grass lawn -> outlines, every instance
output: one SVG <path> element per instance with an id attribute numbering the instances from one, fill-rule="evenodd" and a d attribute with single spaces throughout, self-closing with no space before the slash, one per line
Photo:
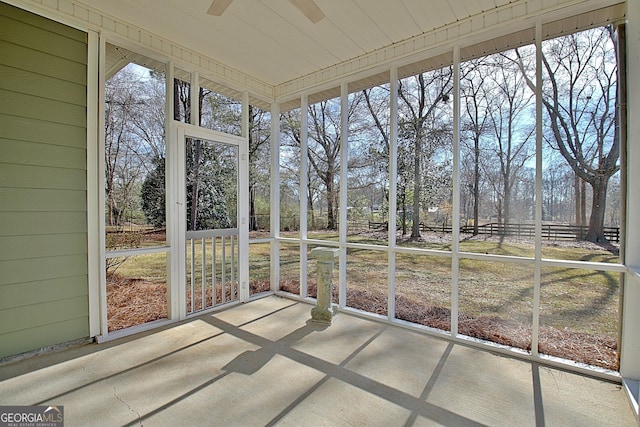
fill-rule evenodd
<path id="1" fill-rule="evenodd" d="M 540 311 L 541 337 L 541 352 L 610 368 L 617 369 L 617 347 L 619 296 L 619 274 L 586 269 L 544 267 L 542 271 Z M 534 268 L 532 263 L 522 263 L 461 259 L 459 274 L 459 332 L 468 335 L 526 349 L 530 348 L 533 301 Z M 396 258 L 396 317 L 446 330 L 450 329 L 451 288 L 452 276 L 451 257 L 420 253 L 397 253 Z M 388 253 L 383 250 L 348 248 L 347 253 L 347 305 L 385 315 L 388 290 Z M 115 276 L 163 286 L 166 294 L 166 254 L 133 256 L 117 268 Z M 249 269 L 251 294 L 270 290 L 270 243 L 249 244 Z M 618 255 L 605 249 L 578 245 L 545 246 L 543 256 L 548 258 L 600 262 L 618 262 Z M 300 243 L 283 241 L 280 245 L 280 287 L 294 293 L 299 292 L 300 272 Z M 460 251 L 528 257 L 532 255 L 531 243 L 468 239 L 460 243 Z M 593 339 L 611 353 L 606 361 L 595 359 L 580 360 L 581 355 L 569 353 L 557 342 L 569 340 L 567 332 L 585 342 Z M 400 246 L 449 250 L 452 242 L 426 239 L 423 241 L 401 241 Z M 315 295 L 315 261 L 309 255 L 308 272 L 309 294 Z M 351 236 L 349 242 L 371 244 L 379 241 L 372 235 Z M 309 238 L 335 241 L 335 234 L 312 233 Z M 335 264 L 333 283 L 337 283 L 339 263 Z M 196 244 L 196 259 L 200 258 L 201 246 Z M 542 348 L 548 335 L 552 345 Z M 199 261 L 196 278 L 201 276 Z M 201 288 L 196 286 L 195 292 L 201 295 Z M 595 348 L 594 353 L 603 352 L 602 348 Z"/>

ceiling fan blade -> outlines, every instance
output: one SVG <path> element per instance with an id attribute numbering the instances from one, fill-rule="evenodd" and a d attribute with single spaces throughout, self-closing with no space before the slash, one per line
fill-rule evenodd
<path id="1" fill-rule="evenodd" d="M 325 18 L 325 14 L 323 12 L 315 2 L 314 0 L 289 0 L 294 6 L 314 24 Z"/>
<path id="2" fill-rule="evenodd" d="M 213 0 L 207 12 L 207 14 L 209 14 L 215 16 L 221 16 L 231 3 L 234 0 Z"/>

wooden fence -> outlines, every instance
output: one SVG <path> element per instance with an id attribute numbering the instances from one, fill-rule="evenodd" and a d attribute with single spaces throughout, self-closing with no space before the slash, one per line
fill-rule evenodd
<path id="1" fill-rule="evenodd" d="M 478 226 L 478 234 L 492 236 L 507 236 L 532 239 L 535 237 L 535 224 L 509 224 L 489 223 Z M 588 226 L 578 226 L 558 224 L 542 224 L 542 239 L 549 240 L 582 240 L 586 235 L 588 230 Z M 620 227 L 604 227 L 604 234 L 607 239 L 612 242 L 620 242 Z M 422 224 L 420 226 L 421 231 L 427 231 L 443 233 L 451 233 L 453 228 L 449 225 L 435 226 L 429 226 Z M 385 222 L 369 222 L 369 229 L 386 229 L 387 225 Z M 464 225 L 460 229 L 460 233 L 473 234 L 473 226 Z"/>

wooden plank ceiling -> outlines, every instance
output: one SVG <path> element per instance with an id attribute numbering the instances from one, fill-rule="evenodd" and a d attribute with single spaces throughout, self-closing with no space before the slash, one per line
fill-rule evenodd
<path id="1" fill-rule="evenodd" d="M 441 42 L 443 38 L 450 40 L 465 31 L 468 36 L 482 30 L 491 37 L 510 35 L 523 30 L 513 24 L 531 16 L 567 16 L 616 4 L 617 0 L 314 0 L 326 17 L 313 24 L 293 3 L 297 0 L 232 0 L 220 16 L 207 14 L 213 0 L 73 0 L 105 15 L 147 31 L 238 71 L 274 88 L 275 99 L 288 94 L 292 96 L 304 89 L 306 83 L 311 87 L 323 81 L 338 81 L 341 76 L 367 69 L 407 56 L 407 52 L 426 50 L 430 41 Z M 466 44 L 474 51 L 467 54 L 472 57 L 487 48 L 481 45 L 472 46 L 481 40 L 471 38 Z M 435 58 L 443 52 L 433 52 Z M 372 76 L 381 71 L 372 70 Z"/>
<path id="2" fill-rule="evenodd" d="M 154 34 L 160 35 L 274 86 L 351 59 L 446 25 L 515 2 L 508 0 L 315 0 L 326 17 L 314 25 L 288 0 L 233 0 L 220 17 L 206 14 L 212 0 L 79 0 L 84 3 L 126 22 L 134 24 Z"/>

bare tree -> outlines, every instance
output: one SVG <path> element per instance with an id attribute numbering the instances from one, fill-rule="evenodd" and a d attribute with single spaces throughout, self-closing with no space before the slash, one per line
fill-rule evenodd
<path id="1" fill-rule="evenodd" d="M 611 177 L 619 171 L 620 142 L 617 127 L 618 113 L 617 106 L 617 69 L 615 36 L 612 27 L 602 27 L 554 39 L 544 42 L 542 61 L 545 72 L 543 86 L 543 105 L 547 113 L 546 123 L 549 134 L 547 138 L 553 148 L 560 153 L 579 178 L 591 186 L 593 196 L 586 240 L 597 242 L 605 241 L 604 224 L 608 184 Z M 535 83 L 522 57 L 518 53 L 518 63 L 531 89 L 535 88 Z"/>
<path id="2" fill-rule="evenodd" d="M 317 198 L 315 177 L 310 167 L 305 171 L 300 170 L 301 158 L 301 112 L 299 109 L 282 113 L 280 118 L 281 122 L 282 136 L 282 147 L 280 155 L 280 167 L 284 172 L 281 176 L 281 205 L 284 201 L 282 196 L 285 189 L 292 194 L 296 194 L 301 182 L 300 177 L 303 173 L 307 173 L 307 180 L 306 197 L 308 212 L 308 216 L 311 220 L 310 228 L 316 229 L 316 220 L 314 208 L 314 203 Z M 286 211 L 281 208 L 281 219 Z M 304 197 L 301 193 L 298 197 Z"/>
<path id="3" fill-rule="evenodd" d="M 258 183 L 266 178 L 268 182 L 268 167 L 266 171 L 261 168 L 261 164 L 265 162 L 265 158 L 268 159 L 268 152 L 270 137 L 270 114 L 256 107 L 249 106 L 249 205 L 249 230 L 254 231 L 258 230 L 258 224 L 256 210 L 256 194 Z"/>
<path id="4" fill-rule="evenodd" d="M 487 147 L 492 156 L 486 159 L 485 170 L 494 170 L 492 184 L 498 196 L 498 221 L 506 224 L 510 223 L 512 216 L 512 205 L 515 187 L 520 180 L 526 164 L 534 154 L 530 143 L 534 135 L 535 127 L 528 115 L 532 107 L 533 92 L 527 87 L 524 77 L 513 64 L 513 50 L 491 56 L 491 65 L 487 68 L 488 74 L 482 89 L 483 95 L 487 99 L 489 122 L 492 133 L 492 144 Z"/>
<path id="5" fill-rule="evenodd" d="M 362 91 L 363 101 L 361 105 L 366 108 L 367 116 L 364 120 L 367 124 L 368 128 L 368 135 L 370 140 L 368 144 L 368 155 L 370 159 L 371 173 L 377 176 L 383 174 L 378 178 L 382 195 L 381 206 L 388 202 L 389 168 L 389 133 L 390 107 L 389 102 L 390 94 L 388 86 L 377 86 L 377 87 L 366 89 Z M 389 209 L 394 209 L 398 210 L 397 206 L 388 206 Z M 399 158 L 399 169 L 403 166 Z M 392 224 L 389 226 L 393 227 L 396 225 Z"/>
<path id="6" fill-rule="evenodd" d="M 381 158 L 380 153 L 385 151 L 385 142 L 380 140 L 380 133 L 374 123 L 376 119 L 385 121 L 379 125 L 388 129 L 389 112 L 388 99 L 389 92 L 388 87 L 377 86 L 367 90 L 353 93 L 349 95 L 349 120 L 347 180 L 347 186 L 348 214 L 350 219 L 361 219 L 368 215 L 369 219 L 373 218 L 374 209 L 382 205 L 380 197 L 388 183 L 388 161 Z M 375 120 L 371 114 L 372 107 L 377 113 Z"/>
<path id="7" fill-rule="evenodd" d="M 200 171 L 202 151 L 202 140 L 189 138 L 186 142 L 187 164 L 187 186 L 189 190 L 188 216 L 189 220 L 188 227 L 189 230 L 196 230 L 198 214 L 198 195 L 200 192 L 200 186 L 202 182 L 200 175 Z M 190 83 L 176 78 L 174 80 L 174 120 L 181 121 L 187 123 L 191 123 L 191 94 Z M 199 126 L 202 121 L 202 101 L 205 94 L 203 89 L 199 87 L 199 115 L 197 123 Z"/>
<path id="8" fill-rule="evenodd" d="M 340 148 L 341 126 L 339 105 L 330 100 L 317 103 L 308 107 L 309 118 L 309 133 L 308 156 L 310 166 L 321 180 L 325 189 L 327 209 L 327 229 L 337 229 L 336 212 L 338 193 L 338 184 L 336 180 L 340 172 Z"/>
<path id="9" fill-rule="evenodd" d="M 439 103 L 448 101 L 452 86 L 453 73 L 451 67 L 447 67 L 414 76 L 400 81 L 398 94 L 402 102 L 402 115 L 398 125 L 403 135 L 413 141 L 413 196 L 412 229 L 411 238 L 420 238 L 420 205 L 423 188 L 422 182 L 423 162 L 425 158 L 423 151 L 430 135 L 427 131 L 428 120 L 435 121 L 434 112 Z"/>
<path id="10" fill-rule="evenodd" d="M 482 89 L 486 74 L 481 60 L 470 61 L 463 67 L 468 69 L 463 73 L 465 77 L 461 86 L 461 95 L 464 99 L 463 109 L 462 130 L 463 137 L 461 141 L 463 148 L 463 153 L 472 165 L 472 171 L 468 171 L 467 166 L 469 162 L 464 162 L 463 170 L 469 172 L 470 176 L 468 184 L 471 195 L 473 223 L 473 235 L 478 235 L 481 175 L 481 138 L 488 130 L 489 126 L 488 122 L 489 118 L 487 100 L 483 95 Z"/>
<path id="11" fill-rule="evenodd" d="M 147 159 L 149 155 L 149 146 L 158 151 L 163 150 L 163 141 L 158 140 L 151 132 L 146 130 L 142 120 L 145 111 L 149 105 L 153 105 L 153 100 L 144 97 L 144 81 L 141 75 L 126 67 L 106 82 L 105 95 L 105 195 L 107 204 L 108 224 L 112 226 L 121 226 L 127 214 L 131 216 L 139 207 L 137 190 L 147 166 Z M 148 135 L 147 139 L 141 138 Z"/>

